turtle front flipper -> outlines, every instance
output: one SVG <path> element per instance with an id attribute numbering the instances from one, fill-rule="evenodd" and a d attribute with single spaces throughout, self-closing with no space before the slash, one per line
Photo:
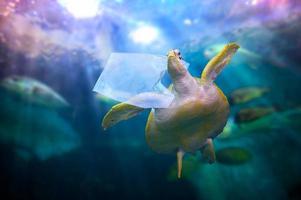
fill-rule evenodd
<path id="1" fill-rule="evenodd" d="M 131 98 L 127 101 L 116 105 L 112 107 L 110 111 L 106 114 L 102 122 L 102 125 L 104 129 L 106 129 L 116 124 L 121 121 L 126 120 L 135 116 L 139 113 L 148 108 L 167 108 L 170 104 L 172 101 L 174 97 L 172 94 L 163 94 L 152 92 L 145 92 L 137 95 Z"/>
<path id="2" fill-rule="evenodd" d="M 119 103 L 111 108 L 109 112 L 104 116 L 102 123 L 102 127 L 105 129 L 106 129 L 116 124 L 121 121 L 126 120 L 135 116 L 144 110 L 144 108 L 139 107 L 135 106 L 125 103 Z"/>
<path id="3" fill-rule="evenodd" d="M 225 46 L 216 56 L 211 59 L 205 67 L 201 75 L 201 80 L 204 82 L 213 82 L 221 71 L 229 62 L 236 51 L 238 50 L 239 46 L 235 43 L 230 43 L 226 45 Z"/>
<path id="4" fill-rule="evenodd" d="M 213 142 L 211 138 L 208 138 L 205 145 L 201 150 L 202 153 L 204 158 L 211 164 L 215 162 L 216 160 L 216 158 L 214 148 Z"/>

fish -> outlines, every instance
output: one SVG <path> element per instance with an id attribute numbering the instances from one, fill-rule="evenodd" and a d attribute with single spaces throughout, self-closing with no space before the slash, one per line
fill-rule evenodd
<path id="1" fill-rule="evenodd" d="M 244 164 L 248 162 L 252 159 L 252 155 L 251 154 L 248 150 L 241 147 L 226 147 L 216 151 L 216 156 L 217 160 L 220 164 L 229 165 L 239 165 Z"/>
<path id="2" fill-rule="evenodd" d="M 225 147 L 220 149 L 216 151 L 216 162 L 220 164 L 227 165 L 241 165 L 248 162 L 252 159 L 252 156 L 249 150 L 245 149 L 241 147 L 229 146 L 231 147 Z M 200 171 L 202 170 L 206 163 L 206 161 L 198 155 L 187 155 L 183 160 L 183 164 L 182 162 L 183 168 L 182 177 L 180 178 L 187 180 L 192 180 L 195 175 Z M 180 180 L 176 177 L 177 173 L 177 163 L 174 163 L 170 168 L 168 173 L 167 176 L 167 180 L 172 182 L 175 181 Z"/>
<path id="3" fill-rule="evenodd" d="M 263 133 L 267 134 L 277 130 L 283 131 L 281 130 L 286 129 L 290 126 L 290 131 L 294 130 L 297 132 L 301 132 L 301 109 L 295 108 L 297 109 L 292 109 L 280 112 L 274 112 L 268 115 L 262 117 L 258 119 L 247 123 L 243 123 L 238 125 L 235 123 L 233 119 L 229 119 L 222 133 L 218 137 L 219 140 L 233 139 L 253 134 Z"/>
<path id="4" fill-rule="evenodd" d="M 254 107 L 252 108 L 244 108 L 240 110 L 235 114 L 235 118 L 234 118 L 236 123 L 240 124 L 241 123 L 245 123 L 256 120 L 262 117 L 270 114 L 274 112 L 276 112 L 275 108 L 271 107 Z"/>
<path id="5" fill-rule="evenodd" d="M 63 155 L 72 151 L 80 147 L 81 143 L 79 135 L 67 120 L 63 118 L 55 111 L 42 107 L 26 104 L 23 102 L 12 97 L 7 97 L 2 95 L 0 106 L 1 110 L 0 117 L 1 122 L 0 127 L 0 143 L 3 144 L 10 145 L 17 155 L 25 160 L 29 160 L 34 158 L 43 161 L 53 157 Z"/>
<path id="6" fill-rule="evenodd" d="M 0 86 L 16 96 L 29 103 L 30 103 L 51 108 L 59 108 L 68 107 L 69 103 L 59 94 L 51 88 L 43 83 L 37 80 L 28 77 L 22 76 L 13 75 L 3 79 L 0 83 Z"/>
<path id="7" fill-rule="evenodd" d="M 246 103 L 257 98 L 259 98 L 261 97 L 270 91 L 270 89 L 266 87 L 257 87 L 254 86 L 250 87 L 246 87 L 237 89 L 233 91 L 230 95 L 229 100 L 230 104 L 239 104 Z"/>

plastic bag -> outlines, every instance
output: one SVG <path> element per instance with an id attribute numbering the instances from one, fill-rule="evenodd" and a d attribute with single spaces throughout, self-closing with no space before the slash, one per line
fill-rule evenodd
<path id="1" fill-rule="evenodd" d="M 93 91 L 97 92 L 105 96 L 121 102 L 125 102 L 135 106 L 146 108 L 165 108 L 169 106 L 174 97 L 174 96 L 161 82 L 162 77 L 167 70 L 167 57 L 149 54 L 129 53 L 112 53 L 109 58 L 104 69 L 94 87 Z M 189 64 L 183 61 L 183 63 L 187 68 Z"/>

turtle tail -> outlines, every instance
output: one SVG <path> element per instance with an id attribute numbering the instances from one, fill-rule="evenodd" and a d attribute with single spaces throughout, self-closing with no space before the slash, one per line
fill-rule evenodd
<path id="1" fill-rule="evenodd" d="M 238 50 L 239 47 L 240 46 L 235 43 L 230 43 L 226 45 L 225 46 L 216 56 L 211 59 L 205 67 L 201 75 L 201 81 L 206 82 L 210 82 L 210 83 L 214 81 L 218 75 L 222 70 L 230 61 L 235 52 Z"/>

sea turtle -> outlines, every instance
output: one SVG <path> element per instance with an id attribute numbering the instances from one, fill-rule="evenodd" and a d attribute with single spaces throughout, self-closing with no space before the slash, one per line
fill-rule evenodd
<path id="1" fill-rule="evenodd" d="M 226 124 L 229 113 L 229 104 L 226 97 L 214 82 L 217 76 L 229 61 L 239 47 L 236 43 L 229 43 L 213 58 L 209 62 L 204 69 L 200 78 L 193 77 L 183 65 L 181 61 L 181 56 L 179 50 L 172 50 L 168 52 L 167 71 L 171 78 L 172 84 L 169 88 L 175 97 L 168 108 L 153 108 L 149 115 L 146 126 L 146 140 L 151 149 L 160 153 L 173 153 L 177 155 L 178 171 L 178 176 L 180 179 L 184 153 L 192 153 L 201 150 L 205 158 L 212 164 L 215 160 L 215 154 L 212 139 L 221 133 Z M 145 109 L 125 103 L 121 103 L 112 107 L 110 111 L 105 116 L 101 124 L 105 129 L 121 121 L 133 117 Z M 141 96 L 134 101 L 146 101 Z M 150 98 L 148 95 L 144 98 Z"/>

